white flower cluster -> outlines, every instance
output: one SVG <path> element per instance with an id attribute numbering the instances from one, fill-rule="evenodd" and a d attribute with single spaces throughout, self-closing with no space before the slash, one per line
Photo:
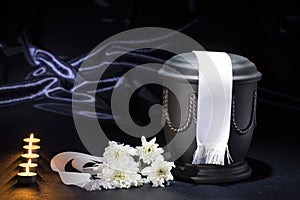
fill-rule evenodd
<path id="1" fill-rule="evenodd" d="M 160 146 L 154 142 L 157 140 L 154 137 L 149 143 L 144 136 L 141 139 L 142 145 L 135 148 L 128 146 L 130 145 L 119 144 L 116 142 L 110 140 L 109 145 L 105 150 L 103 157 L 103 162 L 94 168 L 97 174 L 96 177 L 101 180 L 101 183 L 106 183 L 101 185 L 104 189 L 127 188 L 140 186 L 146 183 L 152 183 L 152 187 L 164 187 L 165 183 L 169 183 L 167 182 L 174 179 L 170 171 L 175 166 L 173 162 L 169 162 L 165 161 L 162 155 L 163 149 L 158 147 Z"/>

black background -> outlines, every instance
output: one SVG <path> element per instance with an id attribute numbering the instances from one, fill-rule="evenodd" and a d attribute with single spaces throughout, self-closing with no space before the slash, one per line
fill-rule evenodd
<path id="1" fill-rule="evenodd" d="M 253 175 L 249 180 L 234 184 L 218 185 L 195 185 L 176 182 L 170 187 L 163 189 L 152 189 L 147 186 L 136 189 L 88 193 L 78 188 L 65 186 L 61 184 L 58 176 L 49 169 L 49 160 L 57 153 L 69 150 L 86 152 L 76 133 L 72 118 L 38 110 L 32 107 L 33 102 L 4 107 L 0 107 L 0 132 L 1 136 L 0 147 L 0 198 L 28 199 L 41 198 L 49 199 L 106 198 L 128 199 L 143 198 L 173 199 L 221 198 L 254 199 L 252 198 L 274 199 L 284 196 L 288 198 L 296 199 L 300 197 L 298 186 L 300 182 L 299 165 L 299 100 L 299 85 L 298 71 L 300 20 L 296 3 L 289 1 L 258 1 L 222 2 L 189 0 L 185 1 L 158 0 L 146 1 L 131 0 L 115 1 L 98 0 L 99 4 L 92 0 L 84 1 L 55 1 L 12 1 L 0 3 L 1 12 L 0 25 L 0 42 L 4 42 L 8 45 L 15 47 L 18 43 L 17 38 L 25 28 L 28 32 L 34 44 L 55 54 L 71 58 L 88 52 L 105 39 L 122 31 L 138 27 L 153 26 L 178 29 L 191 22 L 197 20 L 191 28 L 183 32 L 198 41 L 206 50 L 217 51 L 223 51 L 239 54 L 248 58 L 257 65 L 258 70 L 263 74 L 263 79 L 259 82 L 258 97 L 258 126 L 255 132 L 249 155 L 249 161 L 254 171 Z M 22 144 L 21 139 L 33 131 L 43 139 L 43 147 L 39 181 L 37 185 L 27 188 L 18 186 L 14 177 Z M 22 81 L 26 75 L 32 68 L 21 54 L 10 59 L 0 52 L 0 84 L 12 84 Z"/>

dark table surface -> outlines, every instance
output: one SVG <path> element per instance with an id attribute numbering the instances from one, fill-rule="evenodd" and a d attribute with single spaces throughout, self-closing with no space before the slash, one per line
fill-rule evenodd
<path id="1" fill-rule="evenodd" d="M 273 116 L 265 119 L 259 119 L 258 124 L 247 159 L 253 170 L 252 176 L 247 180 L 235 183 L 214 185 L 196 184 L 185 183 L 177 181 L 172 182 L 171 186 L 164 188 L 153 188 L 149 185 L 137 188 L 128 189 L 108 190 L 93 192 L 88 192 L 74 186 L 67 186 L 62 183 L 57 173 L 51 171 L 49 164 L 52 157 L 59 152 L 68 151 L 73 151 L 86 152 L 79 139 L 74 128 L 72 118 L 62 116 L 49 113 L 32 108 L 30 104 L 24 104 L 8 108 L 2 108 L 1 113 L 1 129 L 0 162 L 0 199 L 142 199 L 217 199 L 277 199 L 284 197 L 288 199 L 300 199 L 300 191 L 298 187 L 300 181 L 300 174 L 299 167 L 300 162 L 299 155 L 300 151 L 299 144 L 299 130 L 297 127 L 296 118 L 292 119 L 293 113 L 279 109 L 273 110 Z M 22 140 L 30 131 L 34 131 L 42 140 L 41 158 L 39 160 L 38 176 L 37 183 L 29 186 L 24 186 L 17 183 L 16 175 L 18 171 L 17 167 L 20 162 Z M 259 112 L 259 116 L 263 116 L 263 112 Z"/>

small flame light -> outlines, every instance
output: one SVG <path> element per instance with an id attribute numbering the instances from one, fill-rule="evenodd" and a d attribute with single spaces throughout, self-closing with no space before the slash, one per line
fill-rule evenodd
<path id="1" fill-rule="evenodd" d="M 31 143 L 29 142 L 35 143 L 39 143 L 40 141 L 40 139 L 38 138 L 34 138 L 34 134 L 32 133 L 31 133 L 29 138 L 24 138 L 23 141 L 27 143 Z"/>
<path id="2" fill-rule="evenodd" d="M 20 183 L 27 184 L 32 184 L 36 182 L 37 174 L 36 172 L 31 172 L 30 169 L 32 168 L 29 166 L 33 164 L 31 163 L 29 163 L 29 160 L 25 168 L 25 172 L 20 172 L 17 174 L 18 178 L 18 182 Z"/>
<path id="3" fill-rule="evenodd" d="M 24 145 L 23 148 L 24 150 L 28 151 L 30 148 L 32 151 L 32 153 L 38 153 L 38 152 L 40 148 L 40 146 L 38 145 L 33 145 L 32 141 L 30 141 L 28 145 Z"/>
<path id="4" fill-rule="evenodd" d="M 29 161 L 27 160 L 30 159 L 34 162 L 38 162 L 37 161 L 39 157 L 39 154 L 33 153 L 32 154 L 32 150 L 31 148 L 28 149 L 28 153 L 22 154 L 21 156 L 25 162 Z"/>
<path id="5" fill-rule="evenodd" d="M 30 158 L 27 163 L 23 163 L 19 164 L 19 168 L 20 172 L 24 172 L 26 171 L 26 167 L 28 166 L 30 170 L 30 171 L 35 172 L 36 172 L 38 165 L 37 163 L 32 163 L 32 161 Z"/>

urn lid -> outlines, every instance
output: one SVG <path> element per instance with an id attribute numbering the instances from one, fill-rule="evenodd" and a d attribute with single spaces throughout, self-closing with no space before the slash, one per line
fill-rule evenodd
<path id="1" fill-rule="evenodd" d="M 164 79 L 164 78 L 171 79 L 176 79 L 179 81 L 183 78 L 192 83 L 198 82 L 198 68 L 197 70 L 198 63 L 197 58 L 194 53 L 190 52 L 191 53 L 185 53 L 177 55 L 173 57 L 165 62 L 163 67 L 158 72 L 160 77 Z M 234 54 L 228 54 L 230 58 L 232 63 L 233 73 L 233 81 L 239 83 L 243 83 L 256 82 L 260 80 L 262 75 L 257 70 L 255 64 L 250 61 L 246 58 L 242 56 Z M 179 75 L 173 71 L 171 71 L 169 67 L 170 67 L 180 73 L 182 75 Z"/>

